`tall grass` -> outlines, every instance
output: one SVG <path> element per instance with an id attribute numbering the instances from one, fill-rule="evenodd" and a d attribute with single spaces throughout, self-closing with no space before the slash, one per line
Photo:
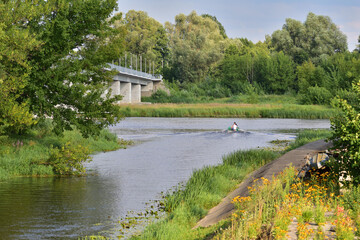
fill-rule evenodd
<path id="1" fill-rule="evenodd" d="M 230 104 L 213 103 L 209 104 L 159 104 L 137 105 L 123 105 L 122 112 L 124 116 L 129 117 L 227 117 L 250 118 L 286 118 L 309 119 L 328 119 L 336 115 L 337 110 L 326 106 L 310 105 L 282 104 Z"/>
<path id="2" fill-rule="evenodd" d="M 46 124 L 42 124 L 25 135 L 19 136 L 0 136 L 0 180 L 4 180 L 14 176 L 49 176 L 54 175 L 53 169 L 47 162 L 52 148 L 59 148 L 66 143 L 77 146 L 79 145 L 88 147 L 92 153 L 100 151 L 111 151 L 125 146 L 120 144 L 116 136 L 107 130 L 102 131 L 99 136 L 95 137 L 83 138 L 78 130 L 66 131 L 63 136 L 57 136 L 50 131 L 51 126 L 47 123 Z"/>
<path id="3" fill-rule="evenodd" d="M 204 239 L 212 235 L 228 222 L 223 222 L 208 228 L 198 228 L 192 231 L 192 228 L 201 218 L 205 216 L 208 210 L 219 203 L 223 197 L 238 186 L 246 176 L 246 175 L 280 156 L 281 152 L 259 149 L 258 150 L 238 151 L 234 152 L 223 158 L 223 163 L 216 166 L 208 166 L 200 170 L 194 171 L 191 177 L 184 186 L 180 186 L 174 191 L 166 195 L 164 204 L 164 208 L 167 213 L 165 218 L 148 226 L 140 235 L 131 237 L 133 239 Z M 328 132 L 315 130 L 306 130 L 298 135 L 297 146 L 328 136 Z"/>

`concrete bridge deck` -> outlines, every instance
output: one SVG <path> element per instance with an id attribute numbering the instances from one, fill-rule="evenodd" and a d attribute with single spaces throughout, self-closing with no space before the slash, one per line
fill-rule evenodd
<path id="1" fill-rule="evenodd" d="M 141 102 L 141 96 L 150 96 L 160 88 L 164 88 L 162 79 L 162 75 L 156 75 L 143 72 L 108 63 L 109 67 L 110 68 L 106 70 L 114 69 L 118 72 L 113 78 L 114 81 L 111 83 L 110 87 L 112 91 L 112 95 L 122 95 L 123 99 L 119 103 L 137 103 Z"/>

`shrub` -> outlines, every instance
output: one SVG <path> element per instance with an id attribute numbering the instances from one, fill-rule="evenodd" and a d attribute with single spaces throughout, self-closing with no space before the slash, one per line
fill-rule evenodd
<path id="1" fill-rule="evenodd" d="M 158 90 L 154 93 L 152 94 L 150 99 L 149 100 L 150 102 L 165 103 L 169 101 L 169 97 L 167 93 L 163 90 L 160 89 Z"/>
<path id="2" fill-rule="evenodd" d="M 332 135 L 329 139 L 333 141 L 334 148 L 332 148 L 336 151 L 335 158 L 337 160 L 330 161 L 336 175 L 336 179 L 339 175 L 345 179 L 349 176 L 352 180 L 355 185 L 360 185 L 360 155 L 359 151 L 360 147 L 360 140 L 359 136 L 360 130 L 360 113 L 357 109 L 358 106 L 352 106 L 345 100 L 338 98 L 336 101 L 336 106 L 340 108 L 342 112 L 342 114 L 335 118 L 331 120 Z M 357 84 L 353 84 L 353 89 L 359 98 L 360 96 L 360 80 Z M 345 180 L 344 184 L 349 184 L 349 182 Z"/>
<path id="3" fill-rule="evenodd" d="M 353 106 L 360 106 L 360 100 L 355 92 L 343 89 L 341 89 L 336 92 L 336 94 L 337 96 L 342 99 L 347 100 L 347 102 Z"/>
<path id="4" fill-rule="evenodd" d="M 56 148 L 51 149 L 50 157 L 47 162 L 52 166 L 55 173 L 61 175 L 77 175 L 85 173 L 85 168 L 82 164 L 88 161 L 91 161 L 91 157 L 89 156 L 90 152 L 88 148 L 80 145 L 75 146 L 71 146 L 70 142 L 65 143 L 60 149 Z"/>
<path id="5" fill-rule="evenodd" d="M 325 89 L 327 88 L 321 87 L 316 86 L 314 87 L 309 87 L 305 93 L 305 94 L 302 95 L 301 100 L 300 100 L 302 104 L 318 104 L 322 105 L 329 104 L 332 97 L 332 95 L 329 90 Z"/>

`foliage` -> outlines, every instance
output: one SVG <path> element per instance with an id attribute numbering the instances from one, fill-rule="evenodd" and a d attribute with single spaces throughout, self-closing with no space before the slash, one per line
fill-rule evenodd
<path id="1" fill-rule="evenodd" d="M 29 109 L 29 101 L 18 102 L 19 99 L 29 81 L 29 74 L 31 70 L 27 56 L 31 50 L 39 47 L 40 43 L 32 33 L 24 26 L 27 22 L 40 15 L 45 9 L 40 6 L 35 6 L 41 1 L 23 2 L 19 4 L 15 1 L 2 1 L 0 4 L 0 132 L 5 131 L 8 133 L 20 133 L 24 131 L 36 122 L 33 117 Z"/>
<path id="2" fill-rule="evenodd" d="M 59 1 L 40 1 L 39 5 L 52 10 L 48 12 L 42 12 L 41 16 L 34 17 L 24 26 L 41 44 L 38 48 L 34 48 L 27 56 L 31 70 L 29 74 L 30 81 L 24 88 L 24 93 L 21 97 L 23 102 L 29 101 L 30 111 L 40 118 L 51 116 L 55 124 L 54 131 L 59 134 L 66 130 L 71 130 L 73 125 L 86 136 L 99 133 L 101 129 L 120 120 L 119 106 L 113 104 L 120 100 L 120 96 L 111 97 L 110 92 L 104 95 L 109 83 L 112 79 L 113 72 L 103 70 L 109 62 L 122 52 L 122 38 L 116 35 L 116 30 L 110 27 L 111 23 L 107 20 L 115 9 L 117 5 L 115 0 L 88 0 L 84 1 L 63 0 Z"/>
<path id="3" fill-rule="evenodd" d="M 73 146 L 70 142 L 68 142 L 60 148 L 52 148 L 50 156 L 47 162 L 52 166 L 55 173 L 61 175 L 77 175 L 85 173 L 85 168 L 83 165 L 84 162 L 90 162 L 90 155 L 89 157 L 90 152 L 88 148 L 84 146 L 78 145 Z"/>
<path id="4" fill-rule="evenodd" d="M 273 94 L 282 94 L 286 92 L 290 89 L 294 88 L 295 72 L 295 64 L 290 57 L 281 52 L 270 53 L 270 52 L 266 44 L 258 43 L 254 45 L 248 43 L 239 48 L 234 45 L 230 45 L 226 50 L 224 59 L 220 62 L 218 74 L 221 79 L 223 84 L 230 89 L 235 94 L 242 93 L 246 93 L 246 89 L 248 84 L 260 86 L 266 93 Z"/>
<path id="5" fill-rule="evenodd" d="M 322 87 L 326 85 L 325 82 L 326 75 L 324 69 L 318 66 L 318 67 L 314 65 L 310 60 L 309 62 L 305 62 L 301 65 L 297 67 L 298 85 L 299 93 L 304 94 L 308 91 L 308 88 L 317 86 Z"/>
<path id="6" fill-rule="evenodd" d="M 123 32 L 119 33 L 125 35 L 125 51 L 140 57 L 141 55 L 141 71 L 147 72 L 150 66 L 148 63 L 145 70 L 146 62 L 155 62 L 156 66 L 155 67 L 157 72 L 160 71 L 163 63 L 168 57 L 169 53 L 168 42 L 169 40 L 166 34 L 165 28 L 156 20 L 148 16 L 146 12 L 141 11 L 129 10 L 126 14 L 124 19 L 116 20 L 114 23 L 114 27 L 119 30 L 125 28 L 126 34 Z M 131 61 L 127 60 L 126 66 L 129 67 Z M 136 59 L 139 63 L 138 67 L 140 70 L 140 59 Z M 125 62 L 120 65 L 125 66 Z M 128 58 L 133 57 L 130 54 Z M 134 67 L 134 65 L 130 67 Z"/>
<path id="7" fill-rule="evenodd" d="M 352 106 L 345 100 L 338 98 L 336 104 L 337 107 L 341 109 L 342 114 L 335 118 L 331 119 L 331 126 L 333 133 L 330 139 L 333 143 L 336 153 L 336 159 L 332 161 L 331 165 L 333 168 L 336 175 L 341 177 L 344 180 L 350 177 L 352 181 L 343 181 L 347 186 L 350 182 L 356 185 L 360 185 L 360 175 L 358 174 L 360 170 L 360 140 L 359 136 L 360 132 L 360 107 L 357 105 Z M 353 91 L 357 93 L 358 99 L 360 96 L 360 81 L 353 85 Z"/>
<path id="8" fill-rule="evenodd" d="M 340 52 L 345 52 L 347 49 L 346 37 L 332 21 L 329 17 L 326 16 L 316 15 L 310 12 L 307 17 L 306 21 L 302 23 L 296 20 L 288 18 L 282 29 L 274 32 L 271 37 L 271 45 L 277 51 L 282 51 L 286 54 L 292 56 L 294 61 L 300 64 L 310 59 L 317 62 L 322 55 L 326 55 L 330 56 Z"/>
<path id="9" fill-rule="evenodd" d="M 326 88 L 322 87 L 314 86 L 316 87 L 309 87 L 306 92 L 302 95 L 301 102 L 303 104 L 314 104 L 325 105 L 330 104 L 330 102 L 333 96 Z"/>
<path id="10" fill-rule="evenodd" d="M 205 18 L 209 18 L 211 19 L 218 24 L 220 32 L 220 33 L 225 39 L 228 38 L 226 34 L 225 28 L 223 26 L 217 19 L 216 16 L 213 16 L 209 14 L 202 14 L 201 16 Z"/>
<path id="11" fill-rule="evenodd" d="M 72 146 L 86 146 L 91 153 L 103 151 L 109 151 L 124 148 L 133 143 L 126 141 L 121 141 L 112 133 L 107 130 L 102 130 L 98 136 L 94 137 L 84 138 L 78 130 L 65 131 L 62 137 L 52 133 L 53 123 L 48 119 L 45 121 L 41 121 L 30 129 L 26 134 L 20 135 L 0 136 L 0 179 L 5 180 L 12 177 L 19 176 L 51 176 L 55 174 L 53 167 L 48 164 L 51 151 L 57 151 L 61 152 L 61 147 L 70 142 L 70 148 L 75 148 Z M 51 150 L 55 148 L 58 150 Z"/>
<path id="12" fill-rule="evenodd" d="M 177 80 L 181 82 L 200 82 L 204 80 L 208 72 L 222 57 L 222 50 L 224 42 L 224 37 L 220 34 L 219 25 L 213 20 L 211 18 L 199 16 L 194 10 L 187 16 L 183 14 L 180 14 L 175 17 L 175 25 L 168 22 L 164 25 L 167 31 L 170 39 L 169 45 L 172 50 L 170 60 L 170 68 L 164 78 L 170 81 Z"/>

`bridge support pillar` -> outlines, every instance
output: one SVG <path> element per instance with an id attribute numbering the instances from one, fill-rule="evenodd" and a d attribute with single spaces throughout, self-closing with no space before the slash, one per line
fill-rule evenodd
<path id="1" fill-rule="evenodd" d="M 131 89 L 131 103 L 137 103 L 141 102 L 141 85 L 139 84 L 132 84 Z"/>
<path id="2" fill-rule="evenodd" d="M 145 86 L 141 86 L 141 95 L 145 97 L 150 97 L 152 95 L 153 91 L 153 83 L 152 81 L 150 82 L 146 85 Z"/>
<path id="3" fill-rule="evenodd" d="M 132 100 L 131 95 L 132 94 L 131 87 L 131 83 L 125 82 L 121 82 L 120 85 L 120 95 L 124 96 L 123 97 L 121 101 L 119 102 L 122 103 L 131 103 L 131 98 Z"/>
<path id="4" fill-rule="evenodd" d="M 111 90 L 111 96 L 114 97 L 112 96 L 120 95 L 120 81 L 113 81 L 110 86 Z"/>

